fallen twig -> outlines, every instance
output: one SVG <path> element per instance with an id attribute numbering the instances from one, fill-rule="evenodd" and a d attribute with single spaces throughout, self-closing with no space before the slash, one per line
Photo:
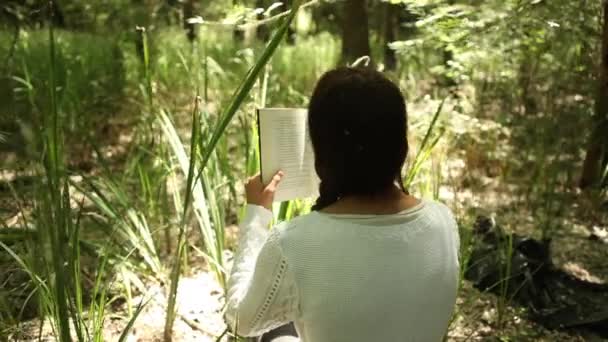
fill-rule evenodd
<path id="1" fill-rule="evenodd" d="M 199 323 L 194 320 L 190 319 L 183 315 L 178 313 L 178 317 L 194 330 L 197 330 L 202 332 L 210 336 L 215 337 L 221 334 L 223 333 L 221 332 L 213 332 L 209 329 L 203 326 Z"/>

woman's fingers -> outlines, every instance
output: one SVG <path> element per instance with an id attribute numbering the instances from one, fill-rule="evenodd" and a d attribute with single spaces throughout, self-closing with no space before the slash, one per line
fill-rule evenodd
<path id="1" fill-rule="evenodd" d="M 274 198 L 274 194 L 279 184 L 283 177 L 283 172 L 279 171 L 273 177 L 267 185 L 263 185 L 260 174 L 249 178 L 245 186 L 247 202 L 248 204 L 252 204 L 259 205 L 271 210 Z"/>
<path id="2" fill-rule="evenodd" d="M 264 191 L 267 192 L 274 193 L 276 190 L 284 175 L 283 171 L 278 171 L 273 177 L 269 183 L 265 188 Z"/>

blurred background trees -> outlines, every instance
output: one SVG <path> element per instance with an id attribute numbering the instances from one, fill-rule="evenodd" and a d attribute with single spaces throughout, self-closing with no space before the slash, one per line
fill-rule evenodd
<path id="1" fill-rule="evenodd" d="M 283 55 L 273 58 L 267 92 L 272 104 L 303 105 L 317 76 L 328 67 L 350 63 L 368 54 L 374 66 L 389 73 L 413 100 L 428 94 L 453 97 L 460 112 L 496 122 L 510 130 L 509 140 L 495 143 L 511 145 L 509 175 L 521 180 L 517 170 L 530 172 L 526 181 L 535 182 L 552 180 L 561 184 L 576 184 L 585 189 L 607 189 L 608 154 L 608 37 L 606 1 L 477 0 L 393 0 L 387 1 L 346 0 L 342 1 L 313 1 L 300 11 L 289 30 Z M 238 77 L 253 61 L 255 56 L 268 41 L 277 21 L 276 15 L 287 10 L 294 0 L 282 3 L 266 0 L 199 1 L 195 0 L 126 0 L 96 1 L 65 0 L 57 2 L 53 25 L 59 29 L 56 76 L 62 114 L 74 145 L 112 129 L 107 119 L 134 109 L 140 102 L 143 53 L 142 40 L 135 27 L 145 28 L 155 98 L 184 104 L 183 96 L 202 79 L 210 104 L 221 107 Z M 23 156 L 35 154 L 37 147 L 35 127 L 40 124 L 40 112 L 49 105 L 44 89 L 48 86 L 47 42 L 43 29 L 48 25 L 47 0 L 7 0 L 0 4 L 0 115 L 1 149 Z"/>
<path id="2" fill-rule="evenodd" d="M 598 85 L 593 126 L 588 149 L 584 163 L 584 167 L 581 180 L 581 186 L 586 187 L 600 184 L 605 187 L 608 180 L 608 175 L 606 173 L 608 162 L 608 0 L 603 3 L 603 27 L 600 38 L 601 44 L 601 54 L 599 58 Z"/>

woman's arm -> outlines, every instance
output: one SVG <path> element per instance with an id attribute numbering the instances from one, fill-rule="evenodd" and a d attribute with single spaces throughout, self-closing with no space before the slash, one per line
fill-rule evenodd
<path id="1" fill-rule="evenodd" d="M 256 336 L 293 320 L 297 309 L 297 294 L 293 274 L 282 253 L 279 241 L 279 232 L 276 228 L 270 233 L 267 228 L 272 218 L 272 213 L 263 207 L 255 205 L 247 205 L 246 214 L 240 226 L 241 234 L 239 241 L 239 247 L 236 253 L 227 289 L 227 303 L 226 320 L 237 334 L 245 336 Z"/>
<path id="2" fill-rule="evenodd" d="M 279 241 L 279 230 L 275 227 L 270 233 L 267 229 L 272 219 L 271 209 L 275 192 L 283 175 L 279 170 L 267 186 L 262 183 L 260 175 L 250 178 L 245 186 L 246 190 L 247 204 L 246 213 L 240 225 L 239 247 L 236 253 L 227 288 L 227 305 L 226 318 L 229 324 L 237 334 L 246 336 L 259 335 L 292 320 L 297 307 L 295 281 L 292 272 L 283 255 Z"/>

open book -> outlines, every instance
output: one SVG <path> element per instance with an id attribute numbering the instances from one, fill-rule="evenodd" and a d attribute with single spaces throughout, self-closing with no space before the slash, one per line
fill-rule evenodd
<path id="1" fill-rule="evenodd" d="M 257 110 L 260 141 L 261 176 L 263 184 L 267 184 L 279 169 L 284 172 L 284 176 L 275 194 L 275 202 L 285 201 L 298 198 L 306 198 L 315 196 L 318 192 L 318 180 L 314 166 L 314 156 L 308 133 L 307 109 L 295 108 L 262 108 Z"/>

